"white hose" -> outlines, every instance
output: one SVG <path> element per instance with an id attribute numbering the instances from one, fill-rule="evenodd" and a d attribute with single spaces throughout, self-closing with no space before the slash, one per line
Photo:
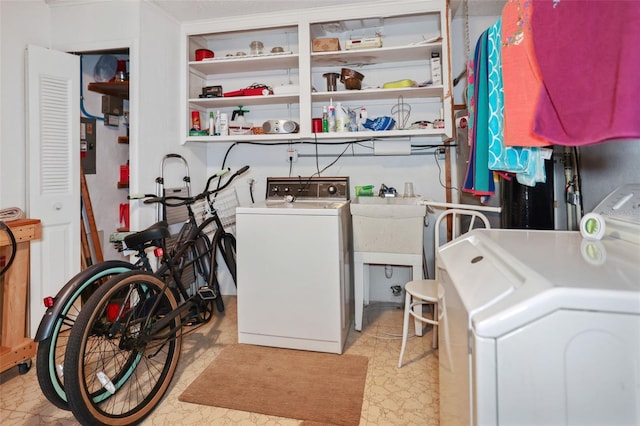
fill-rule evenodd
<path id="1" fill-rule="evenodd" d="M 501 212 L 501 207 L 495 207 L 479 205 L 460 204 L 454 203 L 439 202 L 435 201 L 428 200 L 424 200 L 419 203 L 430 207 L 453 208 L 457 208 L 471 210 L 483 211 L 499 213 Z"/>

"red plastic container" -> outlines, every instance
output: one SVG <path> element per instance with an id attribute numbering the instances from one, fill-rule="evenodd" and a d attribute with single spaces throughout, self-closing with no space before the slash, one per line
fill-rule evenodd
<path id="1" fill-rule="evenodd" d="M 128 183 L 129 181 L 129 166 L 128 164 L 126 165 L 121 165 L 120 168 L 120 180 L 118 180 L 122 183 Z"/>
<path id="2" fill-rule="evenodd" d="M 208 49 L 196 49 L 195 52 L 195 57 L 196 61 L 201 61 L 205 59 L 212 58 L 214 58 L 214 52 Z"/>

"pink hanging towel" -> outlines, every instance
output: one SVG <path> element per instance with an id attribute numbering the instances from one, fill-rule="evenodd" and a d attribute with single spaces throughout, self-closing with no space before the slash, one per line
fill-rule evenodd
<path id="1" fill-rule="evenodd" d="M 611 139 L 640 138 L 640 73 L 640 0 L 535 0 L 535 9 L 532 19 L 532 28 L 535 50 L 543 82 L 535 117 L 533 131 L 559 145 L 576 146 L 592 144 Z"/>
<path id="2" fill-rule="evenodd" d="M 540 137 L 533 132 L 533 124 L 538 98 L 542 84 L 533 46 L 530 21 L 533 8 L 533 0 L 508 0 L 503 9 L 501 16 L 502 26 L 501 30 L 502 48 L 502 75 L 504 98 L 504 135 L 503 142 L 505 146 L 543 146 L 550 145 L 549 141 Z"/>

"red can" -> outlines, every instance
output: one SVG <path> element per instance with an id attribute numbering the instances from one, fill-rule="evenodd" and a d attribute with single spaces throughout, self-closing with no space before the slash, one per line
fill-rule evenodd
<path id="1" fill-rule="evenodd" d="M 320 118 L 312 118 L 312 129 L 313 133 L 321 133 L 323 132 L 322 127 L 322 119 Z"/>
<path id="2" fill-rule="evenodd" d="M 192 111 L 191 115 L 192 127 L 193 130 L 201 130 L 200 117 L 200 113 L 197 111 Z"/>

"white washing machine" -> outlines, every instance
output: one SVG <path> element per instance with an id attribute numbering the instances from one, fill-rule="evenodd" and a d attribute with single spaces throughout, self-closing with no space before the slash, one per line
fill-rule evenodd
<path id="1" fill-rule="evenodd" d="M 236 209 L 237 233 L 237 268 L 238 342 L 250 344 L 342 354 L 352 318 L 353 290 L 350 253 L 351 229 L 349 205 L 349 177 L 299 177 L 293 178 L 267 178 L 267 201 Z"/>
<path id="2" fill-rule="evenodd" d="M 635 185 L 613 195 L 597 208 L 606 217 L 602 223 L 608 230 L 601 240 L 584 239 L 579 231 L 476 230 L 440 248 L 438 255 L 438 272 L 445 291 L 442 321 L 439 336 L 441 425 L 640 425 L 640 243 L 640 185 Z M 636 193 L 631 199 L 625 192 Z"/>

